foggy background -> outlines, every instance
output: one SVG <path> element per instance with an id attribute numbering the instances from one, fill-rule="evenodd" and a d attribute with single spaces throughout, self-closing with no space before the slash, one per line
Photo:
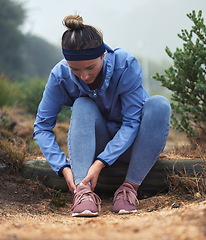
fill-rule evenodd
<path id="1" fill-rule="evenodd" d="M 48 1 L 44 0 L 13 0 L 14 2 L 21 3 L 25 9 L 26 17 L 23 24 L 20 28 L 27 39 L 26 49 L 28 53 L 24 59 L 24 69 L 27 76 L 39 76 L 44 79 L 47 78 L 51 69 L 63 56 L 61 50 L 61 39 L 63 32 L 67 29 L 61 24 L 64 17 L 70 14 L 78 14 L 82 16 L 85 24 L 93 25 L 103 32 L 104 42 L 113 48 L 121 47 L 131 52 L 137 59 L 141 65 L 143 70 L 143 85 L 150 94 L 164 94 L 169 92 L 159 85 L 160 83 L 152 78 L 155 72 L 162 74 L 173 63 L 164 50 L 167 45 L 173 53 L 177 47 L 182 48 L 183 41 L 177 35 L 183 29 L 191 30 L 192 22 L 186 15 L 194 10 L 197 12 L 202 9 L 204 19 L 206 19 L 206 0 L 123 0 L 106 0 L 102 1 L 92 0 L 52 0 Z"/>
<path id="2" fill-rule="evenodd" d="M 186 14 L 194 10 L 198 11 L 202 9 L 204 18 L 206 13 L 206 0 L 106 0 L 102 1 L 94 0 L 52 0 L 48 1 L 44 0 L 22 0 L 27 11 L 27 18 L 23 28 L 24 32 L 28 32 L 35 35 L 39 35 L 55 45 L 60 45 L 61 37 L 65 29 L 61 22 L 66 15 L 77 13 L 83 16 L 84 23 L 93 25 L 98 28 L 103 32 L 105 42 L 113 48 L 119 47 L 124 48 L 136 55 L 158 60 L 164 58 L 168 59 L 164 49 L 167 45 L 173 52 L 177 46 L 180 46 L 181 42 L 177 36 L 181 29 L 187 29 L 192 25 Z"/>

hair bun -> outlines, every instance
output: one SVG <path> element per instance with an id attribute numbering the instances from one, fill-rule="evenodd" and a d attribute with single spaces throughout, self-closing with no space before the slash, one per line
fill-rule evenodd
<path id="1" fill-rule="evenodd" d="M 81 16 L 77 15 L 68 15 L 70 16 L 66 16 L 63 21 L 63 25 L 67 27 L 69 31 L 70 30 L 79 29 L 83 27 L 84 26 L 83 22 L 83 18 Z"/>

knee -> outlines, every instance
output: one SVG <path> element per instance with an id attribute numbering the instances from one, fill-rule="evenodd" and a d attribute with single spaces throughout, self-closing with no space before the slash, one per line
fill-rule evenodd
<path id="1" fill-rule="evenodd" d="M 74 101 L 73 108 L 75 107 L 88 106 L 92 104 L 93 102 L 90 98 L 86 97 L 80 97 L 78 98 Z"/>
<path id="2" fill-rule="evenodd" d="M 154 114 L 160 117 L 163 116 L 167 117 L 165 118 L 170 118 L 171 112 L 171 107 L 169 101 L 169 100 L 162 96 L 157 95 L 150 97 L 145 103 L 143 108 L 143 112 L 147 112 L 151 114 L 153 113 Z"/>
<path id="3" fill-rule="evenodd" d="M 72 112 L 73 114 L 77 112 L 81 114 L 82 115 L 93 115 L 95 111 L 97 111 L 98 108 L 95 102 L 91 99 L 87 97 L 80 97 L 76 99 L 72 107 Z"/>
<path id="4" fill-rule="evenodd" d="M 76 99 L 72 107 L 74 108 L 72 109 L 77 108 L 79 109 L 80 107 L 82 110 L 86 109 L 90 109 L 90 108 L 95 107 L 93 106 L 97 104 L 94 103 L 94 101 L 87 97 L 80 97 Z"/>

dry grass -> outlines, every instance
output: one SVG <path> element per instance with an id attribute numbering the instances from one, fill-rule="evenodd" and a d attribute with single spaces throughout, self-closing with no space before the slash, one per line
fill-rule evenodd
<path id="1" fill-rule="evenodd" d="M 171 129 L 169 135 L 165 152 L 159 157 L 164 158 L 200 158 L 204 160 L 204 163 L 201 171 L 195 172 L 191 175 L 188 174 L 186 169 L 182 172 L 175 171 L 171 174 L 168 174 L 168 183 L 171 194 L 184 194 L 189 195 L 194 198 L 200 197 L 205 199 L 206 191 L 206 143 L 198 144 L 196 143 L 190 144 L 187 138 L 182 134 Z M 0 161 L 10 166 L 13 171 L 18 172 L 21 168 L 26 157 L 27 158 L 31 155 L 42 155 L 41 152 L 36 143 L 32 138 L 33 126 L 34 119 L 24 111 L 21 109 L 15 109 L 8 111 L 9 115 L 3 116 L 5 127 L 0 128 L 0 135 L 1 139 L 0 146 Z M 57 124 L 54 130 L 56 137 L 56 139 L 61 149 L 68 155 L 67 142 L 67 137 L 69 126 L 69 122 L 64 123 L 57 123 Z M 16 120 L 14 125 L 12 119 Z"/>
<path id="2" fill-rule="evenodd" d="M 10 172 L 18 172 L 20 171 L 22 167 L 26 157 L 30 154 L 38 154 L 38 148 L 32 137 L 32 133 L 33 131 L 31 125 L 31 120 L 28 128 L 27 126 L 29 125 L 22 125 L 23 123 L 22 118 L 20 121 L 19 119 L 12 116 L 13 112 L 9 109 L 1 110 L 0 108 L 0 163 L 2 163 L 9 167 Z M 27 134 L 21 134 L 23 129 Z"/>
<path id="3" fill-rule="evenodd" d="M 199 158 L 206 159 L 206 142 L 204 142 L 200 144 L 197 143 L 191 144 L 180 146 L 175 146 L 170 152 L 170 153 L 175 155 L 179 155 L 183 158 Z"/>
<path id="4" fill-rule="evenodd" d="M 197 173 L 194 169 L 194 176 L 189 175 L 186 171 L 186 169 L 185 168 L 185 172 L 181 172 L 177 173 L 173 172 L 170 176 L 169 174 L 167 182 L 169 186 L 169 189 L 170 193 L 175 194 L 187 196 L 189 195 L 190 197 L 194 199 L 201 198 L 206 198 L 206 167 L 205 163 L 203 166 L 202 164 L 202 171 L 201 171 Z"/>
<path id="5" fill-rule="evenodd" d="M 66 155 L 68 158 L 68 147 L 67 140 L 68 136 L 69 124 L 68 122 L 57 122 L 57 123 L 54 129 L 54 133 L 56 138 L 56 140 L 61 149 Z"/>
<path id="6" fill-rule="evenodd" d="M 13 172 L 19 172 L 19 171 L 22 167 L 25 159 L 26 153 L 26 148 L 27 148 L 25 143 L 22 139 L 20 140 L 14 140 L 16 139 L 11 140 L 3 139 L 0 143 L 0 161 L 10 167 L 10 170 Z"/>
<path id="7" fill-rule="evenodd" d="M 184 195 L 188 195 L 193 198 L 195 199 L 197 198 L 201 198 L 205 199 L 206 197 L 206 153 L 205 149 L 206 145 L 203 141 L 202 144 L 193 143 L 195 144 L 193 145 L 186 146 L 179 148 L 174 148 L 174 154 L 176 153 L 180 154 L 183 158 L 191 158 L 195 159 L 199 158 L 202 159 L 203 164 L 195 165 L 193 167 L 193 172 L 192 174 L 188 173 L 187 169 L 184 168 L 184 171 L 178 171 L 177 169 L 173 169 L 173 170 L 172 174 L 169 174 L 168 177 L 167 184 L 168 182 L 170 192 L 174 194 Z"/>

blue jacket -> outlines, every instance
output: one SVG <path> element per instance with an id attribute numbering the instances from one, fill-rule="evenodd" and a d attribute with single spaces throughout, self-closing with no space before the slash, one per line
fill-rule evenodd
<path id="1" fill-rule="evenodd" d="M 79 97 L 89 97 L 95 101 L 106 120 L 109 132 L 113 138 L 107 145 L 103 152 L 98 155 L 97 159 L 101 160 L 107 167 L 113 164 L 120 155 L 127 150 L 134 140 L 138 132 L 141 120 L 141 113 L 144 102 L 149 96 L 142 85 L 142 69 L 135 57 L 123 49 L 117 49 L 113 50 L 107 46 L 107 51 L 106 56 L 103 62 L 103 80 L 99 89 L 95 90 L 90 90 L 88 86 L 80 79 L 73 74 L 65 60 L 60 61 L 52 70 L 45 88 L 42 100 L 39 106 L 38 111 L 34 125 L 34 137 L 41 149 L 46 159 L 56 173 L 62 176 L 62 170 L 65 166 L 69 166 L 66 156 L 60 149 L 56 142 L 53 130 L 56 123 L 56 119 L 62 105 L 72 106 L 75 100 Z"/>

